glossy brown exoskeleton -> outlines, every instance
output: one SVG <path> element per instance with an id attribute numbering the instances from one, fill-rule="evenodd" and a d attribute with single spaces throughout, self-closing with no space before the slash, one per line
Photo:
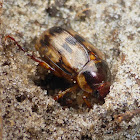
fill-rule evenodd
<path id="1" fill-rule="evenodd" d="M 33 56 L 34 55 L 26 54 L 36 61 L 41 65 L 48 69 L 50 69 L 56 76 L 65 78 L 67 80 L 74 83 L 74 86 L 69 88 L 55 96 L 55 100 L 57 100 L 64 96 L 67 93 L 77 89 L 78 88 L 82 89 L 84 91 L 83 96 L 83 98 L 86 104 L 90 107 L 91 107 L 90 103 L 86 100 L 91 94 L 96 94 L 96 97 L 100 98 L 104 98 L 109 92 L 110 86 L 110 78 L 111 76 L 109 68 L 107 64 L 103 59 L 103 56 L 101 52 L 90 43 L 74 31 L 70 29 L 68 30 L 64 29 L 60 27 L 53 27 L 43 33 L 37 41 L 36 45 L 35 46 L 41 57 L 41 59 L 39 59 Z M 16 43 L 23 51 L 25 51 L 20 45 L 19 46 L 17 42 Z M 13 37 L 7 36 L 10 38 L 15 41 Z"/>

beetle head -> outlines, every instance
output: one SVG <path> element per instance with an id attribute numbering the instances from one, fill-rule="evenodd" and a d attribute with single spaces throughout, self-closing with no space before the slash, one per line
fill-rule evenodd
<path id="1" fill-rule="evenodd" d="M 96 61 L 90 60 L 92 61 L 89 61 L 79 73 L 77 77 L 77 81 L 81 89 L 86 92 L 90 93 L 94 93 L 95 96 L 99 98 L 103 98 L 109 93 L 110 85 L 110 80 L 111 74 L 109 68 L 107 64 L 104 60 Z"/>

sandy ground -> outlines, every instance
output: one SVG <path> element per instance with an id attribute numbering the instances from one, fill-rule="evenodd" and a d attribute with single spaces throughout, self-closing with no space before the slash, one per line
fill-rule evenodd
<path id="1" fill-rule="evenodd" d="M 2 136 L 4 140 L 18 139 L 19 140 L 25 139 L 54 140 L 66 139 L 80 140 L 103 139 L 107 140 L 116 139 L 133 139 L 137 140 L 140 139 L 140 115 L 136 113 L 135 115 L 128 114 L 124 121 L 119 121 L 115 115 L 121 114 L 126 112 L 135 110 L 140 108 L 140 16 L 140 1 L 138 0 L 83 0 L 39 0 L 16 0 L 5 0 L 1 6 L 0 11 L 1 15 L 0 22 L 0 90 L 1 96 L 0 100 L 1 108 L 0 113 L 2 116 L 0 119 L 0 124 Z M 10 35 L 16 39 L 20 45 L 32 52 L 37 56 L 39 56 L 34 47 L 36 40 L 43 31 L 56 25 L 59 26 L 70 27 L 89 40 L 90 42 L 104 53 L 112 74 L 112 84 L 110 90 L 110 92 L 105 99 L 105 103 L 101 104 L 95 103 L 92 109 L 88 109 L 84 104 L 78 104 L 78 107 L 72 106 L 75 102 L 79 102 L 80 99 L 72 101 L 71 106 L 63 104 L 63 100 L 59 102 L 53 100 L 53 95 L 64 88 L 61 84 L 59 89 L 59 84 L 61 80 L 51 75 L 45 70 L 19 50 L 12 41 L 8 40 L 5 43 L 4 38 L 5 35 Z"/>

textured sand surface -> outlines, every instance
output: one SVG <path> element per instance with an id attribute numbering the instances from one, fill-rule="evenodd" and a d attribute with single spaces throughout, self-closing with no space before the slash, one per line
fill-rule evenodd
<path id="1" fill-rule="evenodd" d="M 79 140 L 103 139 L 107 140 L 114 139 L 140 139 L 140 115 L 133 115 L 125 121 L 119 122 L 115 119 L 114 115 L 120 114 L 140 108 L 140 0 L 84 0 L 28 0 L 5 0 L 0 9 L 1 16 L 0 19 L 0 92 L 1 96 L 0 99 L 2 111 L 2 118 L 0 118 L 0 126 L 2 125 L 1 120 L 3 118 L 3 139 L 6 140 L 16 139 L 23 140 L 21 139 L 57 140 L 61 139 L 65 140 L 70 139 Z M 4 41 L 4 35 L 12 35 L 19 43 L 31 52 L 34 51 L 35 55 L 40 56 L 34 49 L 35 41 L 43 31 L 56 25 L 66 27 L 70 27 L 89 40 L 90 42 L 104 53 L 112 74 L 112 83 L 110 92 L 105 99 L 105 104 L 94 104 L 92 109 L 89 110 L 86 106 L 79 105 L 78 108 L 63 106 L 53 100 L 53 94 L 58 92 L 60 89 L 56 86 L 60 81 L 50 76 L 46 82 L 42 82 L 48 77 L 47 71 L 43 69 L 16 47 L 14 43 L 10 40 Z M 55 80 L 55 86 L 53 85 Z"/>

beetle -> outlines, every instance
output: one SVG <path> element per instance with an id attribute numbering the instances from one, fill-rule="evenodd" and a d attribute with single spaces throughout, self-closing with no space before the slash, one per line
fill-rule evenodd
<path id="1" fill-rule="evenodd" d="M 27 53 L 27 55 L 31 57 L 34 61 L 38 62 L 39 64 L 47 69 L 52 71 L 56 76 L 65 78 L 67 80 L 72 83 L 74 83 L 73 87 L 68 88 L 64 91 L 57 93 L 59 94 L 54 97 L 55 100 L 59 100 L 61 98 L 67 93 L 79 89 L 83 90 L 83 94 L 82 97 L 84 101 L 87 105 L 89 107 L 91 107 L 91 105 L 87 100 L 90 95 L 94 94 L 97 98 L 102 99 L 109 93 L 111 82 L 111 73 L 108 66 L 107 62 L 104 60 L 103 55 L 102 53 L 83 37 L 81 36 L 76 32 L 71 29 L 65 29 L 61 27 L 57 26 L 59 27 L 53 27 L 45 31 L 37 40 L 35 46 L 36 50 L 40 53 L 41 59 L 38 58 L 32 55 Z M 23 47 L 20 46 L 13 37 L 9 36 L 5 37 L 11 38 L 22 51 L 26 52 Z"/>

